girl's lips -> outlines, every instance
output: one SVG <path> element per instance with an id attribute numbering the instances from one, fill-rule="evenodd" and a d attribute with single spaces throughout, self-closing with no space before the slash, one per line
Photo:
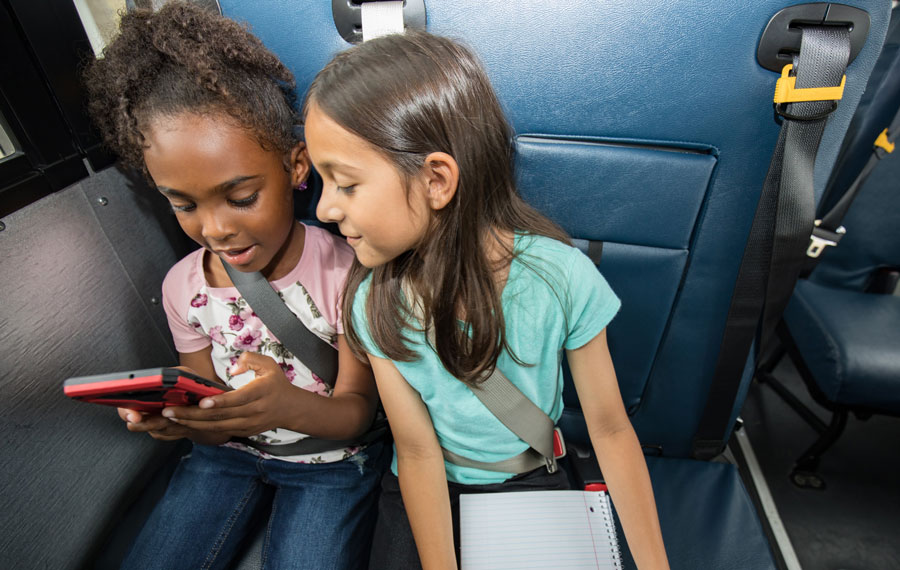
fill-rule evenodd
<path id="1" fill-rule="evenodd" d="M 218 252 L 226 262 L 233 266 L 241 266 L 249 264 L 254 256 L 256 248 L 256 245 L 252 245 L 245 248 L 224 250 Z"/>
<path id="2" fill-rule="evenodd" d="M 352 237 L 347 235 L 346 239 L 348 243 L 351 247 L 355 246 L 361 239 L 361 236 Z"/>

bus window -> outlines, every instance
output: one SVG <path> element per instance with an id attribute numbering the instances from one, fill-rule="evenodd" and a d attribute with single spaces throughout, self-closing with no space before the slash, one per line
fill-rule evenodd
<path id="1" fill-rule="evenodd" d="M 115 34 L 118 28 L 119 13 L 125 10 L 126 6 L 125 0 L 74 0 L 74 4 L 95 54 L 99 56 L 107 44 Z"/>
<path id="2" fill-rule="evenodd" d="M 1 112 L 0 115 L 0 163 L 7 157 L 18 151 L 18 146 L 15 141 L 14 137 L 5 120 Z"/>

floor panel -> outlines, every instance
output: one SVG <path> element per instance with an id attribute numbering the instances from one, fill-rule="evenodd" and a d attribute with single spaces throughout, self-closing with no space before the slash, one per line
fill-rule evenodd
<path id="1" fill-rule="evenodd" d="M 794 461 L 815 439 L 816 433 L 767 386 L 753 383 L 742 413 L 746 430 L 785 527 L 804 570 L 900 569 L 900 428 L 900 419 L 880 416 L 862 422 L 851 415 L 846 431 L 834 446 L 823 455 L 819 471 L 827 484 L 826 490 L 799 489 L 790 482 L 788 476 Z M 827 411 L 811 400 L 799 376 L 786 358 L 774 372 L 777 377 L 825 421 L 830 417 Z"/>

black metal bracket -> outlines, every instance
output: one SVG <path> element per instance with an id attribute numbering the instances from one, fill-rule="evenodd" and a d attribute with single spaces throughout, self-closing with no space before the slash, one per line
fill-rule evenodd
<path id="1" fill-rule="evenodd" d="M 362 17 L 361 3 L 380 0 L 332 0 L 332 8 L 334 23 L 339 34 L 348 42 L 354 44 L 362 42 L 363 38 L 362 31 Z M 426 30 L 426 12 L 424 0 L 403 0 L 403 7 L 404 25 L 406 29 L 417 29 Z"/>
<path id="2" fill-rule="evenodd" d="M 854 60 L 861 50 L 867 38 L 870 25 L 870 16 L 865 10 L 841 4 L 825 3 L 811 3 L 792 6 L 783 9 L 774 15 L 766 26 L 759 43 L 757 58 L 761 66 L 772 71 L 781 72 L 785 65 L 792 63 L 793 56 L 799 53 L 802 37 L 801 29 L 803 26 L 822 25 L 845 26 L 849 28 L 851 48 L 848 64 Z"/>

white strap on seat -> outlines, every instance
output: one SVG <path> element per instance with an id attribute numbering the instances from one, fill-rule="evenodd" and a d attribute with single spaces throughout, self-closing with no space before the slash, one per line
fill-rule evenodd
<path id="1" fill-rule="evenodd" d="M 404 33 L 403 1 L 395 1 L 379 1 L 365 2 L 361 4 L 362 27 L 363 41 L 367 41 L 376 37 L 396 33 Z"/>

